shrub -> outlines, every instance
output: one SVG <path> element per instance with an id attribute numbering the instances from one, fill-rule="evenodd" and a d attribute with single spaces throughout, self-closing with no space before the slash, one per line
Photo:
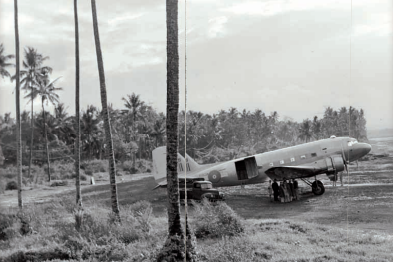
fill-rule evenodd
<path id="1" fill-rule="evenodd" d="M 87 181 L 88 180 L 86 175 L 85 174 L 81 174 L 80 172 L 80 180 L 83 181 Z"/>
<path id="2" fill-rule="evenodd" d="M 213 204 L 206 200 L 205 200 L 200 204 L 194 204 L 195 208 L 195 234 L 197 238 L 209 237 L 213 238 L 225 236 L 233 236 L 241 234 L 244 230 L 244 226 L 239 216 L 225 203 L 221 202 Z"/>
<path id="3" fill-rule="evenodd" d="M 6 185 L 5 190 L 16 190 L 18 189 L 18 185 L 17 182 L 13 181 L 9 181 Z"/>
<path id="4" fill-rule="evenodd" d="M 126 171 L 132 174 L 142 173 L 151 172 L 152 166 L 152 162 L 144 159 L 137 159 L 135 163 L 135 167 L 133 167 L 133 162 L 128 160 L 123 162 L 119 167 L 125 171 Z"/>
<path id="5" fill-rule="evenodd" d="M 14 215 L 5 214 L 1 214 L 0 212 L 0 240 L 8 240 L 10 237 L 9 232 L 9 228 L 11 228 L 16 220 Z"/>
<path id="6" fill-rule="evenodd" d="M 81 169 L 83 169 L 86 174 L 91 175 L 98 172 L 108 172 L 109 168 L 109 165 L 108 160 L 102 160 L 94 159 L 96 160 L 85 161 L 81 163 Z"/>
<path id="7" fill-rule="evenodd" d="M 52 181 L 50 186 L 53 187 L 62 186 L 66 186 L 68 185 L 68 181 L 64 180 L 55 180 L 53 181 Z"/>

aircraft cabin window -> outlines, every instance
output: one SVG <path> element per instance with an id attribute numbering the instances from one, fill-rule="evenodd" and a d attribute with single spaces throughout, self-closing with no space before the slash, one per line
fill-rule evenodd
<path id="1" fill-rule="evenodd" d="M 295 158 L 293 156 L 291 159 L 291 162 L 295 162 Z"/>
<path id="2" fill-rule="evenodd" d="M 306 155 L 302 155 L 301 158 L 301 159 L 305 159 L 306 157 Z"/>
<path id="3" fill-rule="evenodd" d="M 280 160 L 280 164 L 284 164 L 284 160 Z"/>
<path id="4" fill-rule="evenodd" d="M 273 163 L 270 163 L 269 166 L 273 166 Z"/>
<path id="5" fill-rule="evenodd" d="M 312 157 L 316 157 L 318 155 L 316 153 L 312 153 L 311 156 Z"/>

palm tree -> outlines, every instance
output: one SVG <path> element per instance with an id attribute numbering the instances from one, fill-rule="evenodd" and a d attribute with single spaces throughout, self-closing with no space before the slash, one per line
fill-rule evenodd
<path id="1" fill-rule="evenodd" d="M 4 47 L 2 42 L 0 45 L 0 74 L 4 80 L 4 76 L 5 77 L 11 78 L 11 76 L 9 72 L 8 72 L 6 68 L 14 66 L 15 65 L 7 61 L 15 57 L 14 55 L 4 55 Z"/>
<path id="2" fill-rule="evenodd" d="M 300 139 L 305 140 L 306 143 L 309 142 L 312 137 L 312 122 L 308 118 L 304 120 L 300 127 L 299 132 L 299 137 Z"/>
<path id="3" fill-rule="evenodd" d="M 117 191 L 116 180 L 116 169 L 114 156 L 112 135 L 111 131 L 111 127 L 109 114 L 107 106 L 107 97 L 105 79 L 105 75 L 102 54 L 100 42 L 95 0 L 91 0 L 92 11 L 93 25 L 94 34 L 96 51 L 98 70 L 100 82 L 101 103 L 102 107 L 103 114 L 104 126 L 106 137 L 107 149 L 107 153 L 109 160 L 109 169 L 111 190 L 112 210 L 115 215 L 116 219 L 120 222 L 120 213 L 118 205 Z"/>
<path id="4" fill-rule="evenodd" d="M 22 200 L 22 160 L 21 137 L 21 132 L 20 109 L 20 88 L 19 75 L 20 71 L 19 50 L 19 42 L 18 19 L 18 5 L 17 0 L 14 0 L 14 25 L 15 33 L 16 67 L 16 130 L 17 152 L 17 161 L 18 193 L 18 204 L 20 211 L 23 205 Z M 3 76 L 3 69 L 1 69 L 1 73 Z"/>
<path id="5" fill-rule="evenodd" d="M 168 228 L 169 234 L 165 243 L 158 256 L 158 261 L 181 261 L 185 259 L 188 261 L 195 261 L 194 253 L 194 249 L 192 245 L 191 236 L 190 232 L 187 227 L 187 216 L 186 219 L 186 233 L 188 240 L 184 246 L 183 242 L 185 239 L 180 219 L 178 181 L 177 166 L 178 132 L 178 119 L 179 97 L 179 65 L 178 42 L 178 0 L 166 0 L 167 44 L 167 120 L 166 124 L 167 136 L 167 145 L 166 149 L 167 159 L 167 184 L 168 206 Z M 184 250 L 182 250 L 186 245 L 186 257 L 184 257 Z"/>
<path id="6" fill-rule="evenodd" d="M 127 95 L 127 98 L 123 97 L 122 99 L 125 103 L 125 107 L 127 108 L 126 112 L 128 112 L 128 114 L 131 114 L 132 136 L 132 140 L 136 142 L 136 126 L 137 122 L 141 117 L 141 111 L 143 107 L 144 109 L 144 102 L 140 99 L 140 95 L 136 95 L 135 93 L 130 94 L 132 95 Z M 134 153 L 133 158 L 133 165 L 135 168 L 136 153 Z"/>
<path id="7" fill-rule="evenodd" d="M 23 67 L 26 69 L 20 71 L 22 89 L 29 93 L 33 96 L 34 92 L 30 92 L 37 86 L 39 77 L 42 77 L 41 72 L 45 72 L 52 73 L 52 67 L 42 67 L 43 62 L 50 58 L 47 56 L 45 57 L 41 54 L 37 52 L 37 50 L 31 47 L 27 47 L 24 51 L 25 51 L 25 58 L 23 62 Z M 32 156 L 34 136 L 34 110 L 33 103 L 34 99 L 32 96 L 30 100 L 31 104 L 31 130 L 30 151 L 28 176 L 30 179 L 32 160 Z M 13 75 L 13 80 L 15 77 Z"/>
<path id="8" fill-rule="evenodd" d="M 80 106 L 79 99 L 80 93 L 79 86 L 80 82 L 79 55 L 79 40 L 78 19 L 77 4 L 77 0 L 74 0 L 74 9 L 75 31 L 75 81 L 76 79 L 75 88 L 75 118 L 76 116 L 75 123 L 75 129 L 76 133 L 75 144 L 75 166 L 76 182 L 75 180 L 76 186 L 76 203 L 82 205 L 81 191 L 80 184 L 80 126 Z"/>
<path id="9" fill-rule="evenodd" d="M 96 107 L 92 105 L 88 106 L 85 112 L 83 112 L 81 119 L 82 121 L 83 139 L 85 142 L 84 148 L 86 149 L 87 154 L 88 158 L 92 159 L 92 139 L 95 134 L 99 131 L 98 125 L 100 121 L 99 116 L 100 115 Z"/>
<path id="10" fill-rule="evenodd" d="M 55 107 L 59 100 L 59 96 L 56 92 L 64 89 L 58 88 L 53 85 L 62 77 L 59 77 L 52 81 L 50 81 L 49 75 L 47 69 L 41 69 L 40 76 L 34 88 L 30 89 L 30 93 L 24 97 L 26 98 L 30 98 L 29 103 L 37 97 L 41 98 L 42 107 L 42 111 L 44 126 L 45 147 L 47 157 L 48 173 L 48 181 L 51 182 L 50 165 L 47 134 L 47 124 L 45 110 L 44 106 L 45 100 L 48 105 L 48 101 L 51 102 Z"/>

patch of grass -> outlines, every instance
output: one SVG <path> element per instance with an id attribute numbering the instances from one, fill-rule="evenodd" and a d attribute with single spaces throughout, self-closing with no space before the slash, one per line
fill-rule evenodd
<path id="1" fill-rule="evenodd" d="M 24 235 L 20 234 L 21 223 L 14 219 L 17 210 L 10 210 L 0 216 L 0 232 L 6 232 L 7 238 L 0 241 L 0 261 L 24 261 L 28 259 L 38 261 L 50 260 L 57 261 L 154 261 L 167 236 L 167 219 L 166 215 L 153 216 L 151 204 L 145 200 L 129 205 L 120 207 L 122 224 L 114 224 L 108 223 L 110 216 L 110 207 L 101 204 L 97 201 L 83 202 L 83 209 L 78 216 L 83 222 L 79 229 L 75 229 L 75 198 L 71 196 L 52 203 L 38 204 L 26 206 L 24 212 L 33 231 L 31 234 Z M 351 230 L 345 230 L 315 223 L 284 219 L 254 219 L 244 220 L 224 203 L 212 205 L 208 202 L 197 205 L 189 215 L 190 226 L 197 231 L 208 223 L 212 224 L 211 231 L 217 233 L 208 237 L 199 238 L 197 242 L 198 261 L 293 261 L 313 262 L 318 261 L 391 261 L 391 251 L 393 247 L 392 236 Z M 241 226 L 243 231 L 236 230 L 229 234 L 225 232 Z"/>

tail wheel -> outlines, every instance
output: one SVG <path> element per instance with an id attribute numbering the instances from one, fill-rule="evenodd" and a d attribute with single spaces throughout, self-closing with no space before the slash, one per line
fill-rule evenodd
<path id="1" fill-rule="evenodd" d="M 312 192 L 316 195 L 321 195 L 325 192 L 325 188 L 322 182 L 318 180 L 317 180 L 312 183 Z"/>

